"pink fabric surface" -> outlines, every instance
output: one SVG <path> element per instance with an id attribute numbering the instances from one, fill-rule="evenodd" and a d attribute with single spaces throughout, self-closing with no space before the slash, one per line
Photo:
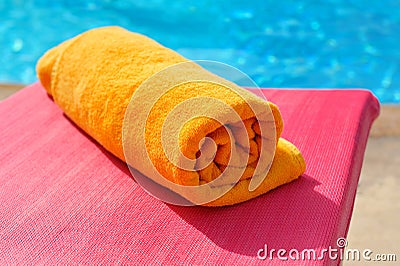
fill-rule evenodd
<path id="1" fill-rule="evenodd" d="M 38 84 L 33 84 L 0 104 L 0 264 L 145 264 L 233 264 L 237 265 L 258 264 L 274 264 L 319 265 L 338 264 L 340 260 L 330 260 L 282 261 L 277 258 L 262 260 L 257 259 L 257 252 L 267 244 L 269 249 L 315 249 L 319 251 L 331 245 L 336 248 L 336 238 L 346 236 L 350 220 L 367 138 L 371 124 L 379 113 L 379 104 L 371 92 L 359 90 L 286 90 L 264 89 L 265 95 L 280 107 L 285 123 L 283 136 L 292 142 L 303 152 L 307 165 L 307 172 L 297 180 L 253 200 L 231 207 L 216 208 L 172 206 L 159 201 L 150 196 L 139 187 L 131 176 L 126 165 L 110 154 L 67 119 Z"/>

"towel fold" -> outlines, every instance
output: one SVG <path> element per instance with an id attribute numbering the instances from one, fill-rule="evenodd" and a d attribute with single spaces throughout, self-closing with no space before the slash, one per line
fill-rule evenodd
<path id="1" fill-rule="evenodd" d="M 305 171 L 305 163 L 300 153 L 294 145 L 280 137 L 283 127 L 282 117 L 277 106 L 209 72 L 173 51 L 142 35 L 130 32 L 118 27 L 106 27 L 88 31 L 71 39 L 48 51 L 38 62 L 37 70 L 40 81 L 47 91 L 70 119 L 109 151 L 149 178 L 183 196 L 193 203 L 208 206 L 220 206 L 236 204 L 258 196 L 295 179 Z"/>

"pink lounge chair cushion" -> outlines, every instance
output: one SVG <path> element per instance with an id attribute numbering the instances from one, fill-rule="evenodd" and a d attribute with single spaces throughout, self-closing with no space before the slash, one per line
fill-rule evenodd
<path id="1" fill-rule="evenodd" d="M 264 261 L 257 259 L 257 252 L 267 244 L 269 249 L 314 249 L 318 252 L 330 245 L 336 248 L 336 238 L 346 236 L 350 220 L 365 147 L 371 123 L 379 113 L 379 103 L 370 92 L 361 90 L 285 90 L 267 89 L 263 90 L 268 99 L 279 104 L 285 123 L 283 136 L 292 142 L 303 152 L 307 165 L 307 171 L 301 178 L 253 200 L 232 207 L 218 208 L 172 206 L 159 201 L 149 195 L 138 186 L 132 178 L 125 164 L 110 154 L 67 119 L 37 82 L 0 103 L 0 130 L 2 134 L 0 144 L 0 263 L 44 264 L 85 264 L 114 263 L 137 264 L 150 263 L 159 264 L 236 264 L 241 265 L 263 263 L 282 264 L 278 257 Z M 340 260 L 332 261 L 326 256 L 325 260 L 291 261 L 295 264 L 338 264 Z"/>

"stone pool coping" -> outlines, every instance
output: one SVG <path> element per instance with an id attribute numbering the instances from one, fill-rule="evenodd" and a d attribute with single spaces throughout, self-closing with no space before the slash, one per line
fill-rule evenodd
<path id="1" fill-rule="evenodd" d="M 377 137 L 400 136 L 400 104 L 382 104 L 381 109 L 381 113 L 377 120 L 375 121 L 371 130 L 370 137 Z M 4 99 L 19 90 L 26 85 L 20 84 L 0 83 L 0 101 Z"/>

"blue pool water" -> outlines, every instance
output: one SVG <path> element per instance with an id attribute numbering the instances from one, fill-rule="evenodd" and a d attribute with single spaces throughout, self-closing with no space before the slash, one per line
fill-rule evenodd
<path id="1" fill-rule="evenodd" d="M 64 40 L 91 28 L 107 25 L 119 25 L 131 30 L 145 34 L 191 59 L 209 59 L 223 62 L 235 66 L 249 75 L 262 87 L 365 88 L 372 90 L 382 102 L 400 102 L 400 0 L 367 1 L 363 0 L 284 0 L 219 1 L 207 0 L 185 1 L 141 0 L 129 1 L 107 0 L 98 1 L 50 0 L 0 0 L 0 82 L 30 83 L 35 81 L 35 63 L 45 50 Z"/>

